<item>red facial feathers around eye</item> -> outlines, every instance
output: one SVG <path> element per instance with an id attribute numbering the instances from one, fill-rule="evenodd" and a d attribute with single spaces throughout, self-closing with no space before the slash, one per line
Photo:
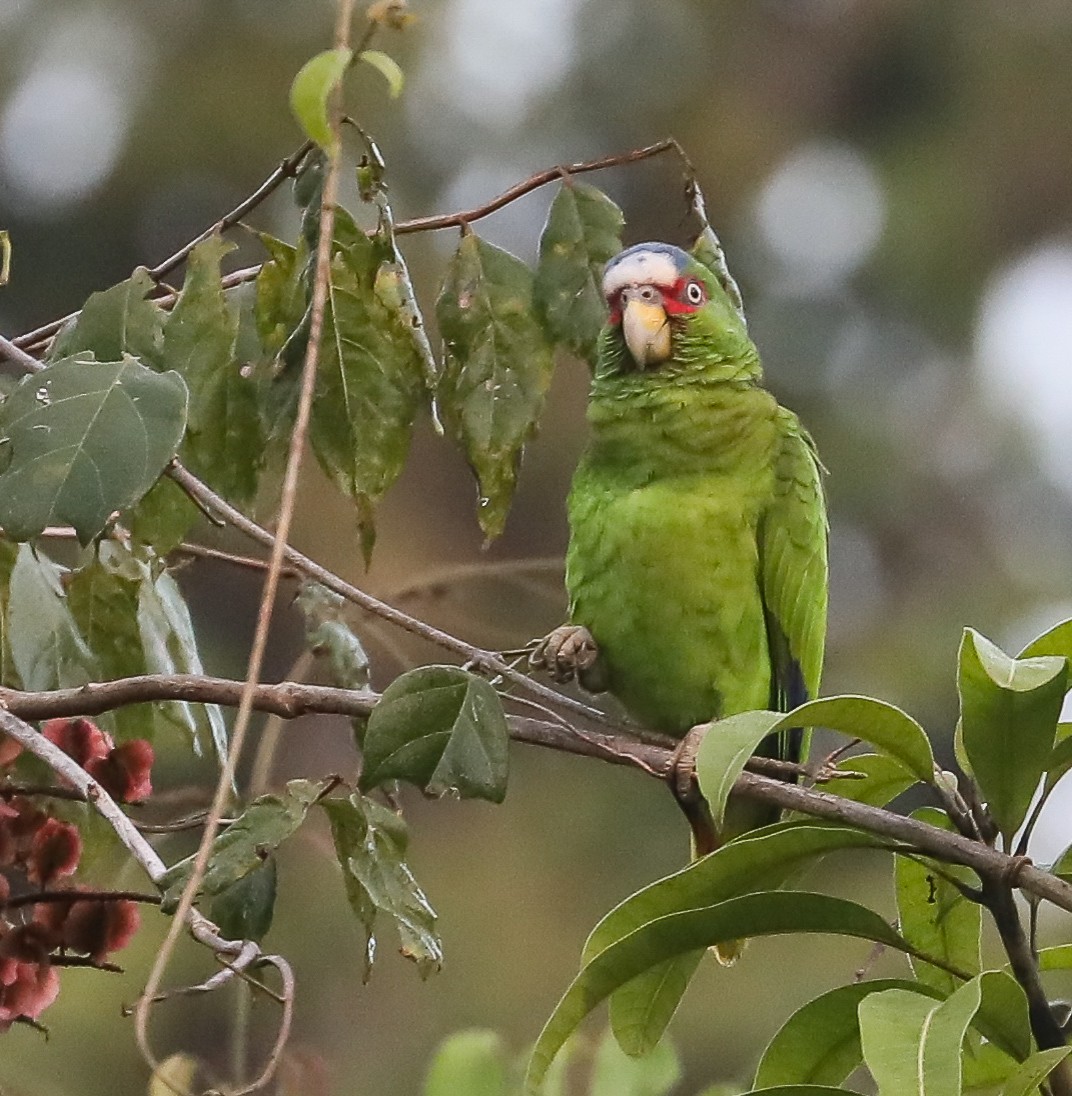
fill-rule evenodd
<path id="1" fill-rule="evenodd" d="M 662 285 L 657 287 L 660 292 L 663 307 L 668 315 L 692 314 L 708 302 L 707 290 L 699 280 L 689 277 L 681 277 L 671 285 Z M 608 302 L 610 323 L 617 326 L 621 323 L 625 302 L 624 294 L 629 287 L 624 287 L 612 295 Z"/>

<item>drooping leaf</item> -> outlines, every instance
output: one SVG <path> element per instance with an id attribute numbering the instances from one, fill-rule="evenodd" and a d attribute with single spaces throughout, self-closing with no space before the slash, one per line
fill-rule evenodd
<path id="1" fill-rule="evenodd" d="M 880 1096 L 961 1096 L 961 1050 L 965 1035 L 982 999 L 978 979 L 972 979 L 942 1003 L 930 1001 L 919 994 L 897 988 L 866 996 L 859 1005 L 860 1033 L 865 1063 L 878 1084 Z"/>
<path id="2" fill-rule="evenodd" d="M 590 1096 L 666 1096 L 681 1078 L 681 1066 L 676 1052 L 668 1042 L 664 1042 L 643 1057 L 631 1057 L 624 1053 L 608 1031 L 602 1037 L 596 1050 L 589 1092 Z"/>
<path id="3" fill-rule="evenodd" d="M 305 63 L 294 78 L 290 91 L 290 103 L 292 111 L 306 134 L 332 157 L 338 156 L 339 140 L 328 117 L 328 102 L 331 94 L 341 80 L 353 57 L 351 49 L 341 47 L 320 52 Z"/>
<path id="4" fill-rule="evenodd" d="M 158 365 L 162 337 L 164 314 L 158 306 L 146 297 L 156 286 L 145 268 L 138 268 L 129 279 L 104 291 L 92 294 L 87 300 L 75 320 L 60 331 L 50 348 L 47 359 L 54 363 L 71 356 L 92 354 L 99 362 L 119 361 L 127 354 L 150 366 Z"/>
<path id="5" fill-rule="evenodd" d="M 594 365 L 598 335 L 606 319 L 606 305 L 602 291 L 603 268 L 622 248 L 621 233 L 625 221 L 619 207 L 597 188 L 569 179 L 562 185 L 552 204 L 539 243 L 539 258 L 534 287 L 534 301 L 551 341 L 562 344 Z"/>
<path id="6" fill-rule="evenodd" d="M 210 906 L 209 917 L 218 927 L 222 936 L 227 939 L 261 941 L 271 927 L 277 890 L 277 866 L 274 856 L 268 856 L 261 864 L 219 892 Z"/>
<path id="7" fill-rule="evenodd" d="M 552 375 L 552 351 L 533 313 L 533 275 L 521 260 L 467 233 L 453 258 L 435 308 L 444 345 L 444 362 L 436 400 L 450 435 L 461 443 L 479 484 L 478 518 L 485 535 L 491 539 L 502 531 L 516 481 L 518 461 L 524 444 L 534 429 Z"/>
<path id="8" fill-rule="evenodd" d="M 854 801 L 882 808 L 917 782 L 916 777 L 897 759 L 886 754 L 863 754 L 847 757 L 836 765 L 837 770 L 864 773 L 864 779 L 834 779 L 823 785 L 823 790 Z"/>
<path id="9" fill-rule="evenodd" d="M 304 239 L 295 247 L 266 233 L 257 233 L 258 238 L 270 256 L 269 260 L 263 263 L 256 279 L 254 313 L 256 328 L 265 355 L 269 362 L 274 362 L 282 350 L 287 340 L 301 323 L 308 306 L 307 288 L 301 276 L 309 259 Z"/>
<path id="10" fill-rule="evenodd" d="M 530 1092 L 536 1091 L 543 1074 L 560 1047 L 586 1015 L 607 996 L 639 974 L 668 959 L 726 941 L 782 933 L 829 933 L 867 938 L 903 950 L 908 946 L 879 914 L 845 899 L 797 891 L 764 891 L 657 918 L 597 953 L 582 969 L 560 1001 L 539 1037 L 530 1060 L 526 1082 Z"/>
<path id="11" fill-rule="evenodd" d="M 961 866 L 899 856 L 895 865 L 896 892 L 900 931 L 920 952 L 943 959 L 946 964 L 971 976 L 979 973 L 981 966 L 980 940 L 982 925 L 982 908 L 959 891 L 952 879 L 967 887 L 978 888 L 979 880 L 972 870 Z M 947 971 L 913 957 L 911 961 L 917 979 L 949 995 L 960 981 Z M 912 812 L 911 817 L 940 829 L 953 830 L 947 814 L 937 808 L 925 807 Z"/>
<path id="12" fill-rule="evenodd" d="M 307 641 L 311 650 L 318 654 L 326 654 L 334 683 L 342 688 L 359 689 L 369 686 L 369 660 L 363 646 L 344 619 L 346 603 L 341 597 L 318 583 L 307 581 L 302 584 L 294 603 L 306 618 Z"/>
<path id="13" fill-rule="evenodd" d="M 1022 823 L 1053 751 L 1057 723 L 1067 685 L 1068 663 L 1063 656 L 1044 656 L 1014 661 L 972 629 L 966 629 L 960 650 L 958 676 L 963 744 L 974 776 L 1001 832 L 1009 840 Z"/>
<path id="14" fill-rule="evenodd" d="M 197 246 L 189 257 L 182 291 L 164 330 L 161 367 L 179 372 L 189 388 L 188 429 L 181 453 L 182 459 L 197 475 L 238 506 L 250 503 L 256 492 L 264 445 L 255 382 L 243 372 L 235 354 L 239 318 L 225 300 L 220 271 L 221 259 L 236 246 L 214 235 Z"/>
<path id="15" fill-rule="evenodd" d="M 422 1092 L 423 1096 L 508 1096 L 509 1057 L 502 1037 L 493 1031 L 475 1029 L 455 1032 L 443 1040 L 437 1048 L 426 1075 Z"/>
<path id="16" fill-rule="evenodd" d="M 11 539 L 28 540 L 52 524 L 70 524 L 84 545 L 103 530 L 111 514 L 134 504 L 147 492 L 175 454 L 185 426 L 187 389 L 177 373 L 158 374 L 129 357 L 120 362 L 99 362 L 77 357 L 63 359 L 24 379 L 0 409 L 0 444 L 10 458 L 0 477 L 0 524 Z"/>
<path id="17" fill-rule="evenodd" d="M 442 946 L 435 929 L 436 915 L 412 874 L 405 860 L 408 836 L 405 824 L 399 816 L 372 800 L 355 793 L 347 799 L 330 799 L 320 803 L 330 820 L 336 853 L 342 871 L 347 897 L 366 934 L 365 979 L 370 975 L 376 948 L 375 924 L 381 912 L 394 922 L 401 941 L 401 954 L 415 962 L 422 978 L 439 969 L 442 962 Z"/>
<path id="18" fill-rule="evenodd" d="M 97 663 L 78 630 L 62 586 L 62 577 L 67 573 L 46 556 L 37 553 L 28 544 L 19 545 L 18 554 L 11 574 L 8 608 L 8 620 L 12 661 L 24 688 L 30 691 L 47 691 L 84 684 L 100 676 Z"/>
<path id="19" fill-rule="evenodd" d="M 10 584 L 13 569 L 18 556 L 19 546 L 10 541 L 0 538 L 0 685 L 11 688 L 21 688 L 21 683 L 11 655 L 11 642 L 9 618 Z"/>
<path id="20" fill-rule="evenodd" d="M 265 795 L 257 799 L 215 839 L 206 871 L 198 893 L 209 896 L 217 895 L 262 865 L 271 853 L 296 832 L 304 820 L 308 810 L 323 790 L 323 784 L 305 780 L 289 781 L 282 795 Z M 161 908 L 166 914 L 174 912 L 192 870 L 195 857 L 191 856 L 171 867 L 159 882 L 163 893 Z"/>
<path id="21" fill-rule="evenodd" d="M 358 60 L 365 62 L 377 70 L 384 78 L 387 83 L 390 97 L 397 98 L 401 93 L 404 83 L 404 76 L 400 67 L 392 57 L 380 50 L 364 50 L 358 56 Z"/>
<path id="22" fill-rule="evenodd" d="M 363 743 L 364 765 L 359 786 L 367 790 L 396 779 L 407 780 L 433 795 L 453 794 L 466 798 L 481 798 L 500 803 L 505 796 L 508 771 L 508 730 L 500 699 L 490 683 L 455 666 L 426 666 L 405 673 L 389 685 L 368 720 Z"/>
<path id="23" fill-rule="evenodd" d="M 653 1053 L 658 1046 L 683 996 L 705 953 L 701 950 L 669 959 L 634 978 L 613 993 L 610 999 L 610 1016 L 611 1028 L 618 1045 L 625 1054 L 637 1058 Z"/>
<path id="24" fill-rule="evenodd" d="M 1037 1087 L 1072 1051 L 1072 1047 L 1065 1046 L 1038 1051 L 1020 1065 L 1016 1072 L 1007 1080 L 1002 1089 L 1000 1096 L 1031 1096 L 1037 1091 Z"/>

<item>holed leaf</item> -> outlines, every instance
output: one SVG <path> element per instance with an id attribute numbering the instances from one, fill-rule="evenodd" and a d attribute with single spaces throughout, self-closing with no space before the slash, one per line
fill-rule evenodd
<path id="1" fill-rule="evenodd" d="M 422 978 L 437 970 L 442 964 L 442 946 L 435 929 L 436 915 L 413 876 L 405 860 L 408 835 L 404 821 L 390 810 L 372 800 L 355 793 L 347 799 L 329 799 L 320 803 L 330 820 L 336 853 L 342 871 L 347 896 L 366 933 L 365 978 L 369 977 L 376 950 L 375 924 L 379 913 L 386 914 L 395 924 L 401 940 L 401 954 L 415 962 Z"/>
<path id="2" fill-rule="evenodd" d="M 1022 823 L 1053 751 L 1057 723 L 1067 686 L 1068 660 L 1061 656 L 1042 656 L 1014 660 L 972 629 L 966 629 L 960 650 L 957 688 L 960 694 L 962 741 L 970 766 L 998 826 L 1008 841 Z"/>
<path id="3" fill-rule="evenodd" d="M 444 344 L 444 363 L 436 400 L 448 430 L 462 445 L 477 478 L 479 494 L 478 517 L 485 535 L 491 539 L 502 531 L 517 477 L 517 468 L 522 448 L 534 429 L 551 378 L 552 364 L 551 348 L 533 313 L 533 277 L 527 266 L 518 259 L 471 234 L 465 234 L 453 258 L 435 308 Z"/>
<path id="4" fill-rule="evenodd" d="M 0 409 L 0 444 L 10 457 L 0 477 L 0 523 L 9 537 L 23 541 L 36 536 L 49 524 L 71 524 L 84 545 L 103 530 L 111 514 L 134 504 L 150 489 L 178 448 L 186 420 L 187 389 L 177 373 L 159 374 L 128 357 L 120 362 L 101 363 L 77 357 L 59 361 L 24 379 Z"/>
<path id="5" fill-rule="evenodd" d="M 598 334 L 606 319 L 606 304 L 601 290 L 604 265 L 621 250 L 621 235 L 624 219 L 620 208 L 599 189 L 570 179 L 565 182 L 554 199 L 541 236 L 534 292 L 535 305 L 552 341 L 563 344 L 594 366 Z"/>
<path id="6" fill-rule="evenodd" d="M 363 743 L 364 763 L 360 786 L 366 790 L 396 779 L 408 780 L 433 795 L 454 794 L 466 798 L 481 798 L 500 803 L 505 796 L 508 771 L 508 731 L 500 699 L 490 683 L 454 666 L 426 666 L 405 673 L 389 685 L 368 720 Z"/>

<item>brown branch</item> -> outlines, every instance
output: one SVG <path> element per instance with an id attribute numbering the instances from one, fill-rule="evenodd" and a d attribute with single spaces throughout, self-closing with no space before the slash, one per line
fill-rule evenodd
<path id="1" fill-rule="evenodd" d="M 11 897 L 0 903 L 0 909 L 13 909 L 35 904 L 66 903 L 72 904 L 83 901 L 108 902 L 122 900 L 159 905 L 161 901 L 160 895 L 134 891 L 102 891 L 62 890 L 23 894 L 16 897 Z"/>
<path id="2" fill-rule="evenodd" d="M 0 799 L 8 799 L 18 796 L 42 796 L 65 800 L 85 802 L 85 796 L 82 792 L 75 789 L 55 785 L 35 784 L 15 784 L 6 782 L 0 783 Z M 0 704 L 3 703 L 2 695 L 8 690 L 0 689 Z"/>

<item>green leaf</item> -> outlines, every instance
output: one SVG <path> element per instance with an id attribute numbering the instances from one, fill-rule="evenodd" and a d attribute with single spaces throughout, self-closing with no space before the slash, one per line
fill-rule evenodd
<path id="1" fill-rule="evenodd" d="M 318 583 L 304 581 L 294 602 L 306 618 L 306 631 L 309 648 L 315 653 L 327 655 L 332 681 L 342 688 L 361 689 L 369 687 L 369 660 L 361 642 L 345 621 L 346 603 L 342 597 Z"/>
<path id="2" fill-rule="evenodd" d="M 212 902 L 208 916 L 218 927 L 222 936 L 227 939 L 261 941 L 271 928 L 277 889 L 277 869 L 275 857 L 269 856 L 259 866 L 221 891 Z"/>
<path id="3" fill-rule="evenodd" d="M 449 434 L 461 443 L 478 481 L 478 516 L 482 530 L 490 540 L 502 531 L 516 482 L 518 464 L 524 443 L 532 434 L 550 382 L 553 364 L 550 345 L 533 313 L 533 276 L 522 261 L 471 234 L 465 234 L 453 258 L 435 308 L 444 345 L 444 362 L 436 399 Z"/>
<path id="4" fill-rule="evenodd" d="M 1063 657 L 1072 661 L 1072 618 L 1056 624 L 1027 645 L 1017 656 L 1018 660 L 1047 656 L 1054 656 Z"/>
<path id="5" fill-rule="evenodd" d="M 402 70 L 394 59 L 384 52 L 377 50 L 364 50 L 358 55 L 358 59 L 372 66 L 383 76 L 387 83 L 390 97 L 397 98 L 401 93 L 404 83 L 404 76 Z"/>
<path id="6" fill-rule="evenodd" d="M 880 1096 L 961 1096 L 961 1049 L 966 1031 L 980 1004 L 981 990 L 977 979 L 972 979 L 942 1003 L 930 1001 L 916 993 L 900 989 L 892 989 L 867 996 L 859 1005 L 860 1030 L 864 1059 L 878 1086 Z"/>
<path id="7" fill-rule="evenodd" d="M 0 685 L 10 688 L 21 688 L 22 685 L 13 661 L 11 651 L 11 637 L 9 619 L 10 583 L 13 569 L 19 553 L 19 545 L 0 537 Z"/>
<path id="8" fill-rule="evenodd" d="M 428 1070 L 422 1091 L 424 1096 L 508 1096 L 508 1055 L 502 1038 L 495 1031 L 474 1029 L 454 1033 L 443 1040 L 437 1049 Z"/>
<path id="9" fill-rule="evenodd" d="M 764 891 L 655 919 L 599 952 L 586 964 L 565 993 L 538 1038 L 529 1063 L 527 1081 L 528 1091 L 535 1091 L 552 1058 L 585 1016 L 606 997 L 637 975 L 670 958 L 730 940 L 784 933 L 830 933 L 866 938 L 903 950 L 908 946 L 880 915 L 858 904 L 826 895 L 789 891 Z"/>
<path id="10" fill-rule="evenodd" d="M 854 1090 L 849 1090 L 841 1087 L 833 1088 L 826 1086 L 800 1085 L 787 1085 L 761 1089 L 750 1090 L 747 1096 L 858 1096 Z M 715 1096 L 718 1096 L 718 1090 L 715 1090 Z"/>
<path id="11" fill-rule="evenodd" d="M 1036 1091 L 1038 1086 L 1051 1072 L 1061 1062 L 1072 1052 L 1072 1047 L 1065 1046 L 1038 1051 L 1025 1061 L 1007 1081 L 1001 1091 L 1000 1096 L 1032 1096 Z"/>
<path id="12" fill-rule="evenodd" d="M 703 949 L 667 960 L 634 978 L 612 994 L 610 1000 L 610 1018 L 613 1034 L 623 1052 L 635 1058 L 650 1054 L 656 1049 L 705 953 Z"/>
<path id="13" fill-rule="evenodd" d="M 1041 949 L 1038 955 L 1039 969 L 1043 971 L 1064 970 L 1072 969 L 1072 944 L 1053 946 Z"/>
<path id="14" fill-rule="evenodd" d="M 964 896 L 950 880 L 956 880 L 965 886 L 978 888 L 980 880 L 972 870 L 961 866 L 900 856 L 895 861 L 896 892 L 900 932 L 922 953 L 943 959 L 947 965 L 971 975 L 979 973 L 981 965 L 980 941 L 982 926 L 982 907 Z M 911 959 L 914 972 L 919 980 L 949 995 L 960 981 L 947 971 L 918 959 Z M 937 808 L 925 807 L 912 812 L 911 817 L 937 828 L 949 831 L 953 828 L 947 815 Z"/>
<path id="15" fill-rule="evenodd" d="M 994 1090 L 1017 1071 L 1018 1062 L 992 1043 L 982 1043 L 972 1051 L 966 1050 L 962 1057 L 962 1083 L 964 1093 L 970 1093 L 983 1090 L 992 1096 Z"/>
<path id="16" fill-rule="evenodd" d="M 339 151 L 339 139 L 328 118 L 328 101 L 331 94 L 340 82 L 353 57 L 352 51 L 347 48 L 338 48 L 320 52 L 305 63 L 294 78 L 290 91 L 290 103 L 292 111 L 305 133 L 332 157 L 337 156 Z"/>
<path id="17" fill-rule="evenodd" d="M 48 359 L 52 363 L 76 355 L 91 354 L 100 362 L 121 360 L 125 354 L 139 359 L 142 363 L 154 366 L 158 365 L 163 329 L 164 315 L 158 305 L 145 298 L 156 287 L 146 268 L 138 268 L 129 279 L 104 291 L 91 294 L 74 321 L 60 331 L 49 350 Z"/>
<path id="18" fill-rule="evenodd" d="M 84 545 L 103 530 L 112 512 L 130 507 L 147 492 L 175 454 L 185 425 L 187 390 L 181 378 L 175 373 L 158 374 L 128 357 L 122 362 L 98 363 L 88 359 L 70 358 L 58 361 L 38 373 L 25 377 L 0 409 L 0 445 L 11 457 L 0 477 L 0 522 L 10 539 L 32 539 L 50 524 L 72 524 Z"/>
<path id="19" fill-rule="evenodd" d="M 250 376 L 244 375 L 235 353 L 239 318 L 225 300 L 220 271 L 221 259 L 236 247 L 217 235 L 198 244 L 189 257 L 182 291 L 163 333 L 162 366 L 180 373 L 190 390 L 187 432 L 181 453 L 184 463 L 221 494 L 240 506 L 248 504 L 255 496 L 264 446 L 256 386 Z"/>
<path id="20" fill-rule="evenodd" d="M 836 767 L 840 771 L 863 773 L 864 779 L 835 779 L 823 784 L 822 790 L 858 802 L 877 807 L 883 807 L 916 783 L 916 777 L 898 760 L 886 754 L 861 754 L 848 757 L 839 762 Z"/>
<path id="21" fill-rule="evenodd" d="M 974 776 L 1001 832 L 1008 841 L 1023 822 L 1053 750 L 1057 723 L 1067 685 L 1068 663 L 1064 657 L 1042 656 L 1021 660 L 1011 659 L 989 641 L 971 629 L 966 628 L 959 655 L 958 690 L 960 695 L 963 744 Z"/>
<path id="22" fill-rule="evenodd" d="M 551 340 L 564 345 L 594 366 L 599 332 L 606 320 L 606 305 L 602 291 L 603 268 L 622 248 L 621 235 L 624 219 L 620 208 L 598 188 L 567 179 L 554 199 L 540 239 L 539 258 L 534 287 L 535 305 Z"/>
<path id="23" fill-rule="evenodd" d="M 681 1066 L 676 1052 L 669 1043 L 662 1043 L 644 1057 L 630 1057 L 622 1051 L 608 1031 L 601 1039 L 595 1055 L 589 1096 L 666 1096 L 681 1078 Z"/>
<path id="24" fill-rule="evenodd" d="M 465 798 L 481 798 L 500 803 L 505 796 L 508 771 L 508 731 L 501 703 L 493 687 L 484 680 L 454 666 L 426 666 L 405 673 L 389 685 L 368 720 L 363 746 L 364 764 L 359 785 L 364 791 L 398 778 L 415 784 L 431 795 L 453 794 Z"/>
<path id="25" fill-rule="evenodd" d="M 162 556 L 170 552 L 182 542 L 186 535 L 202 515 L 184 491 L 169 477 L 163 476 L 127 514 L 125 520 L 135 540 L 150 546 Z"/>
<path id="26" fill-rule="evenodd" d="M 205 874 L 198 893 L 207 896 L 217 895 L 262 865 L 269 855 L 298 830 L 305 818 L 308 810 L 323 790 L 323 784 L 305 780 L 289 781 L 283 795 L 266 795 L 258 798 L 215 839 Z M 169 868 L 159 883 L 163 892 L 161 907 L 164 913 L 173 913 L 192 871 L 195 856 L 191 856 Z"/>
<path id="27" fill-rule="evenodd" d="M 700 788 L 710 807 L 716 827 L 722 825 L 730 793 L 736 780 L 762 740 L 768 736 L 782 721 L 782 714 L 763 710 L 744 712 L 710 723 L 696 755 L 695 769 Z"/>
<path id="28" fill-rule="evenodd" d="M 1055 743 L 1050 760 L 1047 764 L 1047 770 L 1044 785 L 1044 794 L 1048 796 L 1056 784 L 1072 767 L 1072 723 L 1062 723 L 1057 724 Z"/>
<path id="29" fill-rule="evenodd" d="M 401 954 L 415 962 L 422 978 L 439 969 L 442 962 L 442 946 L 435 929 L 436 915 L 413 876 L 405 860 L 408 835 L 404 821 L 384 806 L 355 793 L 348 800 L 333 799 L 320 802 L 330 820 L 336 853 L 342 871 L 347 897 L 366 932 L 365 981 L 369 978 L 376 949 L 375 924 L 380 912 L 394 921 L 401 940 Z"/>
<path id="30" fill-rule="evenodd" d="M 308 307 L 307 287 L 301 275 L 309 259 L 303 239 L 296 248 L 266 233 L 256 233 L 271 258 L 261 266 L 255 285 L 254 319 L 258 335 L 267 359 L 272 362 L 278 357 L 287 341 L 304 318 Z"/>
<path id="31" fill-rule="evenodd" d="M 17 558 L 11 573 L 8 614 L 12 662 L 24 688 L 30 691 L 49 691 L 83 684 L 100 677 L 97 663 L 78 630 L 62 586 L 62 578 L 68 573 L 46 556 L 37 554 L 28 544 L 19 545 Z"/>

